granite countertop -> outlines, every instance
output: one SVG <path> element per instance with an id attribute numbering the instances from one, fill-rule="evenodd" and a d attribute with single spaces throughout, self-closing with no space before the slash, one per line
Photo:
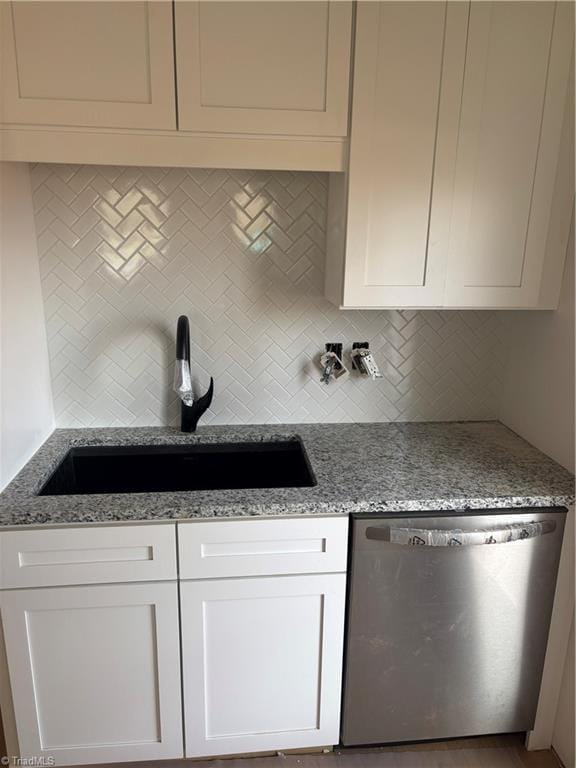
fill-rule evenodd
<path id="1" fill-rule="evenodd" d="M 498 422 L 453 422 L 449 423 L 408 423 L 201 427 L 195 435 L 184 435 L 173 428 L 57 429 L 0 496 L 0 526 L 175 520 L 179 519 L 254 516 L 368 513 L 384 511 L 401 512 L 559 506 L 568 506 L 574 500 L 574 479 L 570 473 Z M 317 483 L 315 487 L 102 495 L 36 496 L 38 490 L 71 446 L 170 444 L 202 442 L 284 440 L 297 435 L 303 440 Z"/>

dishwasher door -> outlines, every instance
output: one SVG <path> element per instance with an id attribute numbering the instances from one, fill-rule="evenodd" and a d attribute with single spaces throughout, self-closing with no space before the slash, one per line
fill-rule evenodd
<path id="1" fill-rule="evenodd" d="M 488 511 L 482 515 L 402 517 L 354 517 L 348 619 L 342 735 L 343 745 L 373 744 L 446 738 L 531 730 L 534 721 L 550 622 L 566 512 L 557 508 L 505 514 Z"/>

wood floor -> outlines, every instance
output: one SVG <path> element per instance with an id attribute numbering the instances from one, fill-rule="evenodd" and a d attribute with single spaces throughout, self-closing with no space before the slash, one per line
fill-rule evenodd
<path id="1" fill-rule="evenodd" d="M 326 754 L 291 754 L 276 756 L 232 758 L 209 760 L 181 760 L 164 762 L 165 768 L 561 768 L 561 764 L 551 751 L 527 752 L 524 747 L 523 736 L 514 734 L 507 736 L 469 739 L 420 745 L 406 745 L 382 748 L 338 749 Z M 159 768 L 160 763 L 138 763 L 138 768 Z"/>
<path id="2" fill-rule="evenodd" d="M 260 757 L 196 762 L 192 768 L 561 768 L 561 764 L 552 752 L 526 752 L 522 735 L 513 734 L 508 736 L 457 740 L 430 744 L 418 744 L 379 748 L 339 749 L 327 754 L 291 754 L 283 756 Z"/>

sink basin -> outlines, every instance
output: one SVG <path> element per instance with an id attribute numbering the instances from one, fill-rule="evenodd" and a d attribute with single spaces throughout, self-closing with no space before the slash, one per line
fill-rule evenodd
<path id="1" fill-rule="evenodd" d="M 302 443 L 297 439 L 283 441 L 181 445 L 78 447 L 70 449 L 53 473 L 40 490 L 38 495 L 107 494 L 212 490 L 254 488 L 271 488 L 312 486 L 316 483 Z"/>

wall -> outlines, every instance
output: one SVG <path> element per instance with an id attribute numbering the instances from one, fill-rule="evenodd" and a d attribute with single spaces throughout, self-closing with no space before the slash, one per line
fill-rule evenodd
<path id="1" fill-rule="evenodd" d="M 52 431 L 54 423 L 46 341 L 45 322 L 40 284 L 37 244 L 34 228 L 29 172 L 27 164 L 3 163 L 0 167 L 1 228 L 0 275 L 0 488 L 4 487 L 26 462 Z"/>
<path id="2" fill-rule="evenodd" d="M 323 298 L 327 180 L 326 174 L 49 165 L 37 165 L 32 172 L 35 209 L 57 422 L 59 426 L 91 426 L 176 424 L 179 404 L 171 391 L 176 320 L 180 313 L 190 314 L 192 330 L 192 367 L 201 391 L 211 375 L 215 378 L 215 398 L 205 423 L 317 422 L 435 419 L 494 419 L 504 353 L 498 312 L 340 311 Z M 351 342 L 369 340 L 385 375 L 380 381 L 351 380 L 331 386 L 320 385 L 316 359 L 327 341 Z"/>
<path id="3" fill-rule="evenodd" d="M 559 309 L 554 312 L 532 312 L 507 313 L 504 318 L 509 357 L 501 401 L 500 419 L 523 437 L 569 469 L 574 472 L 574 369 L 575 365 L 574 310 L 574 232 L 572 232 L 565 272 Z M 566 658 L 552 739 L 552 743 L 566 768 L 575 768 L 574 653 L 574 620 Z M 565 626 L 565 633 L 553 633 L 564 653 L 571 616 L 562 616 L 561 620 Z M 570 583 L 561 587 L 571 592 L 573 602 L 573 574 L 572 570 L 565 577 Z M 549 650 L 553 657 L 552 662 L 556 664 L 556 648 Z"/>
<path id="4" fill-rule="evenodd" d="M 559 310 L 552 312 L 528 312 L 506 313 L 505 322 L 509 357 L 500 408 L 500 418 L 506 424 L 571 471 L 574 471 L 574 425 L 575 419 L 574 386 L 575 353 L 574 338 L 574 267 L 573 248 L 571 244 L 564 276 Z"/>
<path id="5" fill-rule="evenodd" d="M 573 621 L 569 643 L 569 651 L 566 661 L 558 705 L 552 743 L 556 752 L 567 768 L 573 768 L 575 761 L 575 694 L 574 690 L 575 678 L 575 656 L 574 652 L 575 638 Z"/>

